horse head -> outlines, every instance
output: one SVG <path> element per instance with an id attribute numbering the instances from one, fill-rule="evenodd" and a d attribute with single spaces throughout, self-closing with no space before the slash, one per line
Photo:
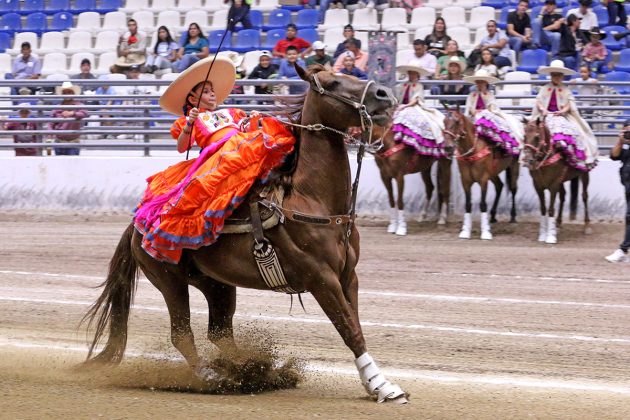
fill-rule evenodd
<path id="1" fill-rule="evenodd" d="M 318 65 L 309 67 L 307 71 L 296 65 L 296 70 L 299 76 L 310 84 L 310 89 L 307 93 L 303 108 L 302 119 L 303 124 L 319 123 L 333 129 L 345 132 L 350 127 L 361 127 L 364 132 L 372 129 L 373 139 L 380 138 L 387 130 L 391 124 L 393 112 L 397 102 L 392 92 L 388 87 L 369 81 L 363 81 L 352 76 L 337 74 Z"/>
<path id="2" fill-rule="evenodd" d="M 535 163 L 543 160 L 547 154 L 549 149 L 548 139 L 549 135 L 543 119 L 537 117 L 535 120 L 527 121 L 525 119 L 523 161 L 531 168 Z"/>
<path id="3" fill-rule="evenodd" d="M 447 112 L 444 121 L 444 128 L 443 132 L 445 143 L 445 147 L 448 149 L 453 149 L 462 143 L 468 136 L 468 128 L 466 123 L 467 117 L 460 112 L 459 106 L 453 109 L 449 108 L 448 104 L 444 103 L 443 104 Z"/>

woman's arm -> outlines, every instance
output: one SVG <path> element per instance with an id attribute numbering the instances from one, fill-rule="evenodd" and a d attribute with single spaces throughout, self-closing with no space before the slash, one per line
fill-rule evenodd
<path id="1" fill-rule="evenodd" d="M 200 52 L 195 55 L 200 59 L 201 59 L 205 58 L 209 56 L 209 44 L 206 42 L 201 48 Z"/>
<path id="2" fill-rule="evenodd" d="M 177 148 L 178 152 L 182 153 L 188 150 L 192 145 L 191 133 L 194 122 L 198 116 L 198 108 L 192 108 L 189 113 L 187 120 L 187 124 L 183 128 L 177 139 Z"/>
<path id="3" fill-rule="evenodd" d="M 176 59 L 181 59 L 183 57 L 184 53 L 185 50 L 183 46 L 179 48 L 179 49 L 176 53 Z"/>

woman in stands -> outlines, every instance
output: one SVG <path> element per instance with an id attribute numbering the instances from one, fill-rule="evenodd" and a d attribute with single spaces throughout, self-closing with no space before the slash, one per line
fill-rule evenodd
<path id="1" fill-rule="evenodd" d="M 484 70 L 490 75 L 495 77 L 499 77 L 499 72 L 497 67 L 494 62 L 494 58 L 492 53 L 488 48 L 484 48 L 481 52 L 481 61 L 475 68 L 475 73 L 479 70 Z"/>
<path id="2" fill-rule="evenodd" d="M 447 43 L 451 38 L 447 34 L 446 24 L 444 19 L 441 17 L 437 17 L 435 21 L 432 33 L 425 37 L 425 42 L 428 47 L 428 52 L 437 57 L 439 57 L 446 53 L 445 51 Z"/>
<path id="3" fill-rule="evenodd" d="M 588 171 L 596 165 L 598 153 L 598 146 L 597 141 L 590 127 L 580 115 L 576 105 L 574 96 L 571 91 L 563 82 L 563 76 L 575 74 L 573 70 L 567 68 L 561 60 L 553 60 L 549 66 L 541 66 L 538 70 L 538 74 L 550 75 L 551 82 L 541 87 L 536 99 L 536 103 L 532 115 L 532 119 L 542 117 L 551 135 L 551 142 L 557 151 L 561 152 L 569 165 L 579 170 Z"/>
<path id="4" fill-rule="evenodd" d="M 397 86 L 396 95 L 400 104 L 394 117 L 392 131 L 396 142 L 401 142 L 415 149 L 418 154 L 439 158 L 447 156 L 444 145 L 443 131 L 444 127 L 444 115 L 436 109 L 425 105 L 423 98 L 424 89 L 420 79 L 430 73 L 422 67 L 422 63 L 413 59 L 409 64 L 396 67 L 398 72 L 407 72 L 408 81 L 401 86 Z"/>
<path id="5" fill-rule="evenodd" d="M 173 39 L 170 32 L 166 26 L 160 26 L 157 33 L 158 38 L 152 53 L 148 56 L 146 65 L 148 71 L 152 73 L 158 70 L 172 69 L 173 63 L 177 58 L 178 44 Z"/>
<path id="6" fill-rule="evenodd" d="M 459 50 L 458 42 L 454 39 L 450 39 L 446 45 L 446 54 L 442 55 L 437 61 L 437 65 L 435 75 L 441 78 L 445 78 L 448 72 L 447 65 L 450 62 L 455 58 L 461 61 L 465 65 L 464 70 L 467 65 L 467 61 L 463 55 Z"/>
<path id="7" fill-rule="evenodd" d="M 252 112 L 249 119 L 241 109 L 228 108 L 216 109 L 226 99 L 235 82 L 235 66 L 229 58 L 217 57 L 209 73 L 212 56 L 194 64 L 171 83 L 160 99 L 160 106 L 166 111 L 180 116 L 171 127 L 171 134 L 177 141 L 177 148 L 180 153 L 187 152 L 195 142 L 203 149 L 196 159 L 180 162 L 148 178 L 148 185 L 134 218 L 136 229 L 144 235 L 142 247 L 157 260 L 178 263 L 184 248 L 197 249 L 215 242 L 222 229 L 224 221 L 243 200 L 251 186 L 257 179 L 265 177 L 272 169 L 282 163 L 286 154 L 292 151 L 295 139 L 285 126 L 273 118 L 261 118 L 258 113 Z"/>
<path id="8" fill-rule="evenodd" d="M 494 145 L 502 151 L 507 154 L 518 156 L 522 147 L 523 137 L 524 136 L 522 124 L 513 116 L 501 111 L 497 104 L 493 94 L 489 89 L 489 85 L 495 84 L 499 79 L 491 75 L 485 69 L 481 69 L 476 71 L 474 75 L 464 77 L 465 80 L 476 85 L 476 90 L 469 94 L 466 102 L 465 111 L 466 115 L 472 118 L 475 126 L 478 137 L 486 140 L 489 144 Z"/>
<path id="9" fill-rule="evenodd" d="M 193 64 L 202 59 L 208 57 L 209 53 L 209 44 L 207 39 L 197 23 L 190 23 L 185 39 L 183 41 L 182 46 L 177 53 L 177 61 L 173 62 L 173 66 L 177 72 L 181 72 L 185 70 Z"/>

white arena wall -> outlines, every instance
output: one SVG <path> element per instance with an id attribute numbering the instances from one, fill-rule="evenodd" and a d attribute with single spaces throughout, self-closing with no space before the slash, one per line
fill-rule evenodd
<path id="1" fill-rule="evenodd" d="M 0 209 L 11 210 L 21 209 L 30 210 L 75 210 L 131 212 L 145 188 L 145 179 L 151 174 L 179 161 L 184 157 L 162 157 L 71 156 L 19 157 L 0 157 Z M 624 214 L 625 202 L 618 174 L 619 164 L 604 157 L 597 168 L 591 173 L 590 198 L 591 217 L 594 221 L 607 220 L 620 220 Z M 358 199 L 358 212 L 364 215 L 385 215 L 389 207 L 384 186 L 381 181 L 377 166 L 371 156 L 367 156 L 364 160 Z M 535 216 L 538 211 L 538 200 L 527 170 L 522 168 L 517 199 L 517 210 L 521 216 Z M 418 173 L 406 177 L 405 194 L 406 208 L 410 214 L 419 213 L 420 202 L 424 197 L 424 187 Z M 463 213 L 464 198 L 455 164 L 453 168 L 452 214 Z M 506 220 L 509 202 L 505 187 L 501 202 L 499 220 Z M 478 213 L 478 186 L 474 190 L 474 211 Z M 357 159 L 351 153 L 350 159 L 354 171 Z M 489 205 L 494 197 L 494 188 L 490 186 Z M 435 205 L 431 211 L 436 212 Z"/>

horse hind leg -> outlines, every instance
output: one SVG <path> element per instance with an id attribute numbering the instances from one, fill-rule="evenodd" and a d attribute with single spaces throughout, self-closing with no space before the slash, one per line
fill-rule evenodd
<path id="1" fill-rule="evenodd" d="M 518 180 L 520 169 L 518 160 L 514 159 L 511 165 L 507 168 L 506 175 L 506 181 L 508 186 L 511 193 L 511 204 L 510 219 L 510 223 L 517 223 L 516 216 L 517 215 L 516 208 L 516 196 L 518 188 Z"/>
<path id="2" fill-rule="evenodd" d="M 492 208 L 490 214 L 490 223 L 496 223 L 497 221 L 496 216 L 497 210 L 504 184 L 498 175 L 497 176 L 490 178 L 495 187 L 495 196 Z"/>
<path id="3" fill-rule="evenodd" d="M 438 198 L 439 212 L 438 225 L 444 225 L 447 223 L 448 211 L 450 196 L 451 167 L 452 163 L 449 159 L 440 159 L 438 162 Z"/>
<path id="4" fill-rule="evenodd" d="M 582 196 L 584 208 L 584 234 L 588 235 L 592 234 L 592 229 L 590 225 L 590 221 L 588 205 L 588 198 L 589 200 L 588 192 L 588 188 L 590 177 L 588 173 L 581 175 L 583 187 Z"/>
<path id="5" fill-rule="evenodd" d="M 398 207 L 397 218 L 397 228 L 395 234 L 399 236 L 403 236 L 407 235 L 407 226 L 404 211 L 404 175 L 400 174 L 396 177 L 397 189 L 397 203 Z"/>
<path id="6" fill-rule="evenodd" d="M 390 208 L 390 221 L 387 228 L 387 232 L 392 234 L 396 232 L 397 228 L 397 211 L 395 207 L 396 206 L 392 182 L 393 184 L 393 178 L 382 173 L 381 172 L 381 177 L 382 181 L 385 186 L 387 191 Z"/>
<path id="7" fill-rule="evenodd" d="M 426 221 L 428 211 L 435 187 L 432 180 L 431 175 L 430 169 L 421 172 L 421 177 L 424 183 L 425 187 L 425 199 L 421 206 L 420 214 L 419 215 L 417 221 L 420 222 Z"/>
<path id="8" fill-rule="evenodd" d="M 480 203 L 481 217 L 481 234 L 480 238 L 483 240 L 492 240 L 493 238 L 490 222 L 487 211 L 486 194 L 487 196 L 488 179 L 484 179 L 480 182 L 481 192 L 481 199 Z M 495 197 L 495 206 L 497 201 Z"/>
<path id="9" fill-rule="evenodd" d="M 575 178 L 570 181 L 570 211 L 569 220 L 572 221 L 576 220 L 577 213 L 578 199 L 579 188 L 579 184 L 580 178 Z"/>

